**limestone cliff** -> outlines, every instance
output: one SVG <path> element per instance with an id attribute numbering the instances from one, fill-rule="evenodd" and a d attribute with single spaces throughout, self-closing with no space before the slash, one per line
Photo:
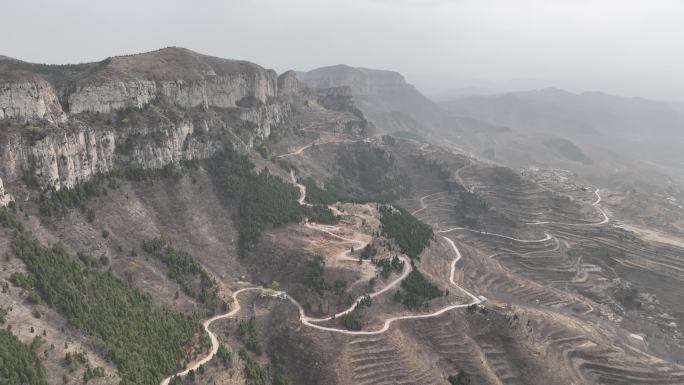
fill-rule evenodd
<path id="1" fill-rule="evenodd" d="M 255 98 L 263 103 L 277 94 L 277 81 L 275 72 L 247 62 L 223 59 L 203 55 L 181 48 L 169 48 L 147 53 L 109 58 L 101 62 L 72 66 L 47 66 L 28 63 L 0 56 L 0 119 L 18 117 L 28 118 L 63 119 L 62 105 L 66 106 L 66 113 L 73 114 L 85 112 L 106 113 L 131 107 L 141 108 L 154 101 L 171 103 L 183 108 L 204 107 L 231 108 L 244 98 Z"/>
<path id="2" fill-rule="evenodd" d="M 299 80 L 296 75 L 295 71 L 288 71 L 279 76 L 277 80 L 278 92 L 280 96 L 286 96 L 297 95 L 305 87 Z"/>
<path id="3" fill-rule="evenodd" d="M 436 131 L 454 126 L 452 120 L 436 105 L 419 92 L 415 87 L 407 83 L 404 77 L 396 72 L 352 67 L 344 65 L 338 65 L 315 69 L 311 71 L 297 73 L 298 78 L 310 87 L 317 88 L 325 88 L 346 86 L 350 88 L 351 92 L 358 107 L 370 121 L 374 123 L 379 129 L 392 132 L 401 131 L 421 132 Z"/>
<path id="4" fill-rule="evenodd" d="M 272 104 L 267 106 L 239 111 L 234 118 L 229 119 L 210 113 L 202 114 L 200 119 L 184 119 L 161 125 L 147 124 L 114 127 L 98 124 L 79 122 L 65 129 L 52 128 L 39 138 L 31 138 L 21 132 L 6 135 L 0 149 L 0 176 L 10 183 L 28 176 L 43 188 L 71 188 L 97 174 L 129 168 L 157 169 L 186 160 L 207 158 L 228 142 L 244 151 L 250 149 L 256 140 L 265 139 L 270 133 L 271 129 L 287 118 L 289 106 L 280 104 Z M 246 127 L 250 130 L 242 135 L 238 132 Z M 134 112 L 134 117 L 145 112 Z"/>
<path id="5" fill-rule="evenodd" d="M 2 180 L 1 178 L 0 181 L 0 207 L 6 206 L 12 199 L 10 195 L 5 192 L 4 187 Z"/>
<path id="6" fill-rule="evenodd" d="M 205 159 L 227 144 L 246 151 L 267 138 L 278 127 L 299 127 L 312 124 L 319 128 L 361 135 L 366 128 L 365 119 L 353 106 L 348 88 L 310 90 L 289 71 L 278 78 L 275 72 L 247 62 L 215 58 L 180 48 L 168 48 L 148 53 L 110 58 L 101 62 L 64 66 L 46 66 L 0 57 L 0 175 L 6 187 L 21 180 L 31 180 L 42 188 L 70 188 L 98 174 L 130 168 L 157 169 L 186 160 Z M 0 203 L 7 201 L 4 189 L 0 189 Z"/>
<path id="7" fill-rule="evenodd" d="M 307 72 L 299 73 L 299 77 L 308 85 L 317 88 L 325 88 L 346 86 L 350 87 L 353 93 L 359 95 L 374 95 L 380 93 L 385 92 L 389 89 L 395 89 L 409 87 L 402 75 L 396 72 L 352 67 L 344 65 L 338 65 L 336 66 L 324 67 Z"/>
<path id="8" fill-rule="evenodd" d="M 27 117 L 46 119 L 52 121 L 63 121 L 66 117 L 62 109 L 55 91 L 53 87 L 46 80 L 35 77 L 30 77 L 16 81 L 4 81 L 0 80 L 0 119 L 10 118 Z"/>

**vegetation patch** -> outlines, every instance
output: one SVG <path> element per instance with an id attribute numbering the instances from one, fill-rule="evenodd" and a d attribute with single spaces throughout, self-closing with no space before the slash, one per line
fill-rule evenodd
<path id="1" fill-rule="evenodd" d="M 474 229 L 480 228 L 480 222 L 479 217 L 487 213 L 489 209 L 489 205 L 480 195 L 466 191 L 460 191 L 458 195 L 457 204 L 455 211 L 455 215 L 458 221 L 467 227 Z"/>
<path id="2" fill-rule="evenodd" d="M 218 363 L 219 361 L 223 366 L 225 369 L 232 367 L 233 359 L 233 353 L 226 348 L 223 344 L 220 344 L 216 355 Z"/>
<path id="3" fill-rule="evenodd" d="M 84 384 L 85 383 L 94 378 L 101 378 L 105 376 L 105 372 L 104 368 L 101 367 L 97 367 L 93 368 L 89 366 L 91 365 L 87 365 L 83 375 Z"/>
<path id="4" fill-rule="evenodd" d="M 257 333 L 256 321 L 253 315 L 247 320 L 240 320 L 238 326 L 238 331 L 237 333 L 240 339 L 248 350 L 253 351 L 256 355 L 261 355 L 262 351 L 262 347 L 261 342 Z"/>
<path id="5" fill-rule="evenodd" d="M 143 241 L 142 246 L 143 251 L 157 258 L 167 266 L 168 269 L 167 276 L 179 284 L 183 293 L 203 304 L 207 309 L 213 312 L 220 306 L 222 311 L 227 309 L 227 304 L 219 299 L 218 294 L 218 286 L 216 282 L 193 256 L 185 251 L 179 250 L 171 246 L 169 242 L 163 238 L 159 237 Z"/>
<path id="6" fill-rule="evenodd" d="M 305 277 L 305 284 L 316 292 L 320 295 L 322 295 L 323 291 L 328 290 L 329 286 L 325 281 L 323 276 L 325 268 L 325 257 L 318 255 L 313 258 L 315 259 L 308 262 Z"/>
<path id="7" fill-rule="evenodd" d="M 356 143 L 340 147 L 337 153 L 337 159 L 338 173 L 343 180 L 331 182 L 332 186 L 350 186 L 342 190 L 354 201 L 368 201 L 387 202 L 398 199 L 407 194 L 410 190 L 407 177 L 398 171 L 395 158 L 389 153 L 383 149 L 366 143 Z"/>
<path id="8" fill-rule="evenodd" d="M 209 170 L 215 181 L 220 193 L 228 200 L 237 204 L 239 208 L 237 218 L 239 237 L 239 249 L 242 256 L 255 243 L 268 225 L 276 226 L 291 222 L 298 222 L 304 219 L 306 213 L 304 207 L 298 203 L 299 189 L 270 174 L 265 169 L 258 173 L 254 171 L 254 167 L 247 157 L 239 154 L 232 150 L 225 150 L 209 161 Z"/>
<path id="9" fill-rule="evenodd" d="M 376 255 L 377 255 L 377 250 L 373 244 L 372 243 L 368 243 L 362 250 L 360 258 L 363 259 L 367 259 L 371 258 Z"/>
<path id="10" fill-rule="evenodd" d="M 470 376 L 464 371 L 462 370 L 461 369 L 457 375 L 452 375 L 448 376 L 448 380 L 451 385 L 471 385 L 471 381 Z"/>
<path id="11" fill-rule="evenodd" d="M 243 372 L 247 385 L 271 385 L 271 377 L 267 368 L 262 367 L 258 362 L 254 361 L 244 349 L 241 349 L 239 354 L 244 363 Z"/>
<path id="12" fill-rule="evenodd" d="M 314 179 L 309 177 L 300 181 L 300 183 L 306 187 L 306 201 L 313 204 L 329 205 L 338 202 L 348 202 L 352 200 L 344 188 L 341 179 L 334 179 L 329 183 L 326 184 L 324 188 L 318 186 Z"/>
<path id="13" fill-rule="evenodd" d="M 400 273 L 399 272 L 403 271 L 404 266 L 404 262 L 397 256 L 395 256 L 391 259 L 375 259 L 371 261 L 382 270 L 380 273 L 383 278 L 387 278 L 394 272 Z"/>
<path id="14" fill-rule="evenodd" d="M 87 358 L 83 352 L 67 352 L 64 359 L 64 363 L 68 368 L 70 372 L 72 372 L 79 368 L 79 367 L 88 363 Z"/>
<path id="15" fill-rule="evenodd" d="M 340 319 L 343 326 L 348 330 L 354 331 L 358 331 L 362 329 L 363 323 L 356 311 L 353 311 L 348 313 L 341 316 Z"/>
<path id="16" fill-rule="evenodd" d="M 32 275 L 24 273 L 19 272 L 15 272 L 10 275 L 9 281 L 15 286 L 22 288 L 26 290 L 31 290 L 35 284 L 35 280 Z"/>
<path id="17" fill-rule="evenodd" d="M 339 219 L 327 206 L 321 205 L 315 205 L 311 206 L 306 206 L 306 215 L 309 220 L 316 223 L 329 224 L 333 224 L 337 223 Z"/>
<path id="18" fill-rule="evenodd" d="M 196 335 L 203 331 L 196 315 L 186 315 L 155 304 L 149 296 L 126 284 L 111 273 L 85 269 L 58 244 L 51 247 L 44 247 L 37 241 L 19 233 L 15 238 L 14 247 L 15 254 L 24 261 L 27 267 L 35 277 L 38 290 L 45 302 L 65 315 L 74 327 L 93 337 L 103 357 L 112 362 L 118 367 L 122 385 L 144 384 L 155 385 L 167 374 L 176 370 L 186 362 L 190 348 L 196 342 Z"/>
<path id="19" fill-rule="evenodd" d="M 442 291 L 432 283 L 415 267 L 401 283 L 401 287 L 403 291 L 397 291 L 395 295 L 395 300 L 403 303 L 408 309 L 417 309 L 421 307 L 426 307 L 429 300 L 442 296 Z"/>
<path id="20" fill-rule="evenodd" d="M 389 238 L 394 239 L 402 252 L 413 259 L 417 259 L 425 247 L 428 246 L 434 235 L 431 227 L 423 223 L 418 220 L 405 210 L 400 208 L 395 208 L 392 206 L 382 206 L 380 209 L 382 229 L 382 233 Z"/>
<path id="21" fill-rule="evenodd" d="M 40 197 L 39 204 L 41 214 L 51 217 L 62 217 L 73 209 L 82 209 L 89 221 L 94 220 L 94 212 L 86 207 L 86 203 L 92 199 L 102 196 L 107 196 L 111 190 L 118 190 L 124 181 L 145 181 L 171 177 L 178 179 L 183 175 L 183 168 L 171 164 L 159 169 L 128 168 L 120 172 L 116 171 L 96 174 L 92 179 L 78 184 L 74 188 L 50 189 L 43 191 Z M 194 162 L 185 162 L 185 166 L 193 166 Z"/>
<path id="22" fill-rule="evenodd" d="M 70 209 L 79 208 L 86 210 L 85 203 L 93 198 L 108 194 L 107 189 L 117 189 L 120 187 L 122 180 L 120 175 L 113 173 L 98 174 L 88 181 L 79 184 L 73 188 L 65 188 L 58 190 L 51 189 L 43 192 L 39 200 L 40 211 L 43 215 L 59 217 L 65 215 Z"/>
<path id="23" fill-rule="evenodd" d="M 23 231 L 23 225 L 16 217 L 15 212 L 16 211 L 6 207 L 0 207 L 0 226 L 4 227 L 10 230 Z"/>
<path id="24" fill-rule="evenodd" d="M 21 385 L 25 384 L 38 385 L 46 385 L 47 383 L 44 369 L 37 355 L 36 349 L 32 349 L 17 339 L 10 331 L 6 330 L 0 329 L 0 384 L 7 385 Z"/>

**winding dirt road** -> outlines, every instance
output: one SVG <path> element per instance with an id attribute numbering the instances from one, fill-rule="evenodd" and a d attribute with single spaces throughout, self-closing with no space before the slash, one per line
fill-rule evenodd
<path id="1" fill-rule="evenodd" d="M 315 329 L 349 335 L 370 335 L 381 334 L 387 331 L 395 321 L 432 318 L 454 309 L 462 308 L 482 303 L 485 298 L 476 296 L 457 284 L 455 280 L 456 265 L 462 256 L 454 241 L 442 234 L 458 230 L 475 232 L 480 234 L 505 238 L 517 242 L 530 243 L 543 242 L 552 238 L 547 232 L 544 238 L 533 240 L 524 240 L 504 235 L 458 227 L 436 231 L 444 241 L 448 243 L 455 255 L 450 266 L 449 283 L 463 292 L 472 300 L 467 303 L 451 304 L 431 313 L 412 315 L 397 316 L 385 319 L 382 326 L 375 330 L 354 331 L 318 325 L 317 322 L 325 322 L 353 311 L 363 298 L 358 298 L 349 308 L 332 316 L 321 318 L 309 317 L 300 303 L 285 292 L 269 290 L 262 287 L 250 287 L 239 289 L 232 294 L 233 302 L 233 308 L 227 313 L 210 318 L 202 324 L 211 341 L 211 348 L 209 353 L 203 358 L 188 365 L 185 370 L 168 377 L 162 381 L 160 385 L 168 385 L 171 379 L 176 376 L 186 376 L 190 370 L 195 370 L 212 359 L 218 350 L 219 345 L 217 337 L 210 329 L 211 324 L 219 320 L 229 318 L 238 313 L 241 309 L 238 295 L 248 291 L 256 291 L 268 295 L 289 300 L 298 308 L 300 321 L 305 325 Z M 410 262 L 405 256 L 400 256 L 405 265 L 402 274 L 380 290 L 369 294 L 371 298 L 375 297 L 384 293 L 401 283 L 412 270 Z M 324 232 L 339 239 L 364 247 L 367 243 L 357 240 L 343 237 L 332 232 L 336 227 L 306 223 L 308 227 Z M 293 183 L 300 189 L 299 203 L 303 205 L 310 205 L 305 202 L 306 196 L 306 187 L 298 182 L 292 170 L 290 174 Z M 596 207 L 604 217 L 603 221 L 586 225 L 595 225 L 607 223 L 609 219 L 606 213 L 598 205 L 601 201 L 598 188 L 595 192 L 597 199 L 592 205 Z M 284 154 L 279 157 L 301 154 L 306 149 L 317 143 L 313 143 L 302 147 L 291 153 Z M 436 193 L 420 198 L 421 208 L 413 213 L 426 209 L 425 199 Z M 341 256 L 352 259 L 346 255 L 351 251 L 345 251 Z M 539 222 L 534 224 L 544 224 L 553 222 Z M 334 211 L 339 212 L 333 206 Z"/>
<path id="2" fill-rule="evenodd" d="M 213 317 L 205 321 L 203 324 L 204 329 L 209 336 L 211 343 L 211 347 L 210 351 L 206 356 L 199 360 L 189 364 L 184 371 L 175 374 L 164 379 L 159 385 L 168 385 L 173 378 L 177 376 L 182 377 L 187 375 L 192 370 L 197 370 L 202 365 L 210 361 L 218 351 L 219 344 L 216 336 L 210 329 L 210 325 L 216 321 L 233 316 L 241 310 L 237 296 L 243 292 L 257 290 L 263 290 L 262 288 L 246 288 L 235 291 L 232 295 L 234 305 L 234 308 L 227 313 Z"/>
<path id="3" fill-rule="evenodd" d="M 161 385 L 167 385 L 176 376 L 182 377 L 187 375 L 191 370 L 195 370 L 212 359 L 218 350 L 219 345 L 217 337 L 210 329 L 211 324 L 219 320 L 229 318 L 238 313 L 241 309 L 238 297 L 241 293 L 249 291 L 257 291 L 288 300 L 298 308 L 300 321 L 306 326 L 316 329 L 350 335 L 367 335 L 380 334 L 386 332 L 394 322 L 403 320 L 420 319 L 435 317 L 451 310 L 481 303 L 481 299 L 464 289 L 455 282 L 455 274 L 456 264 L 462 257 L 461 253 L 452 240 L 445 236 L 441 236 L 451 247 L 455 255 L 450 267 L 449 282 L 473 300 L 464 304 L 452 304 L 431 313 L 425 314 L 398 316 L 385 319 L 382 327 L 376 330 L 368 331 L 354 331 L 318 325 L 315 323 L 328 321 L 351 312 L 359 305 L 363 297 L 358 298 L 349 308 L 332 316 L 321 318 L 309 317 L 300 303 L 285 292 L 268 290 L 261 287 L 250 287 L 239 289 L 232 294 L 234 307 L 227 313 L 210 318 L 202 324 L 211 341 L 211 348 L 209 353 L 203 358 L 188 365 L 184 370 L 162 380 Z M 404 268 L 400 276 L 379 290 L 367 295 L 373 298 L 384 293 L 400 284 L 410 273 L 412 269 L 411 264 L 407 257 L 402 255 L 400 259 L 404 262 Z M 332 232 L 331 227 L 313 224 L 307 224 L 308 227 L 321 231 L 345 241 L 354 243 L 361 247 L 365 247 L 366 243 L 353 239 L 343 237 Z M 306 193 L 306 188 L 297 182 L 293 171 L 290 176 L 293 182 L 300 190 L 301 194 L 298 200 L 300 204 L 309 205 L 305 203 Z M 446 231 L 438 231 L 439 234 Z M 351 252 L 347 250 L 344 254 Z"/>
<path id="4" fill-rule="evenodd" d="M 546 241 L 552 239 L 551 234 L 545 233 L 545 237 L 540 239 L 532 240 L 528 240 L 520 239 L 508 236 L 490 232 L 484 231 L 475 230 L 467 228 L 459 227 L 454 227 L 449 229 L 438 231 L 440 233 L 445 233 L 457 230 L 469 231 L 470 232 L 477 233 L 481 235 L 485 235 L 498 237 L 503 238 L 517 242 L 524 243 L 537 243 Z"/>
<path id="5" fill-rule="evenodd" d="M 602 199 L 599 193 L 599 189 L 596 189 L 594 192 L 597 198 L 595 202 L 592 203 L 592 206 L 596 208 L 600 213 L 604 219 L 598 222 L 588 223 L 562 223 L 558 222 L 546 221 L 525 223 L 529 225 L 534 225 L 555 224 L 569 226 L 593 226 L 605 224 L 609 222 L 609 217 L 607 214 L 599 205 Z"/>

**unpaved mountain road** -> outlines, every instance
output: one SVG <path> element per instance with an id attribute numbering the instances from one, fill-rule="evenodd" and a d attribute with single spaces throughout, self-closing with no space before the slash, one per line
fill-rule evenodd
<path id="1" fill-rule="evenodd" d="M 248 287 L 237 290 L 232 295 L 234 305 L 232 310 L 224 314 L 216 316 L 205 321 L 203 325 L 211 340 L 211 348 L 209 353 L 201 359 L 192 363 L 184 370 L 163 380 L 160 385 L 167 385 L 174 376 L 186 376 L 190 370 L 195 370 L 212 359 L 218 350 L 218 340 L 216 336 L 210 329 L 211 324 L 216 321 L 232 317 L 240 311 L 239 294 L 249 291 L 256 291 L 268 295 L 289 300 L 297 307 L 302 324 L 315 329 L 349 335 L 375 335 L 387 332 L 394 322 L 405 320 L 433 318 L 452 310 L 482 303 L 485 298 L 476 296 L 460 286 L 455 281 L 456 264 L 462 257 L 460 251 L 453 240 L 444 235 L 440 235 L 442 239 L 448 243 L 455 255 L 450 266 L 449 283 L 463 292 L 472 299 L 467 303 L 451 304 L 431 313 L 390 317 L 385 319 L 381 328 L 374 330 L 352 331 L 338 328 L 318 325 L 317 322 L 325 322 L 353 311 L 363 298 L 358 298 L 349 308 L 332 316 L 321 318 L 309 317 L 300 303 L 284 291 L 275 291 L 259 287 Z M 484 235 L 500 237 L 517 242 L 528 243 L 544 242 L 552 238 L 550 234 L 546 233 L 544 238 L 532 240 L 519 239 L 505 235 L 459 227 L 442 230 L 437 230 L 436 233 L 443 234 L 457 230 L 474 232 Z M 371 298 L 381 295 L 399 284 L 408 276 L 412 269 L 409 259 L 402 254 L 401 258 L 404 263 L 404 268 L 400 276 L 378 291 L 368 294 Z M 307 224 L 308 227 L 321 231 L 345 241 L 364 247 L 366 243 L 349 238 L 343 237 L 332 232 L 336 227 L 313 224 Z M 597 205 L 602 201 L 598 189 L 594 191 L 598 199 L 591 205 L 597 208 L 604 217 L 601 222 L 585 224 L 568 224 L 573 226 L 584 225 L 598 225 L 607 223 L 609 219 L 608 215 Z M 310 205 L 305 202 L 306 196 L 306 187 L 298 182 L 292 170 L 290 174 L 293 183 L 300 189 L 299 203 L 303 205 Z M 425 199 L 444 192 L 440 192 L 424 196 L 418 200 L 422 207 L 415 212 L 426 209 Z M 302 147 L 291 153 L 281 155 L 280 157 L 300 154 L 306 149 L 312 147 L 315 143 Z M 530 224 L 535 225 L 549 224 L 553 222 L 538 222 Z M 335 207 L 330 208 L 339 213 Z"/>
<path id="2" fill-rule="evenodd" d="M 536 222 L 526 223 L 529 225 L 535 225 L 554 224 L 568 226 L 593 226 L 600 225 L 608 223 L 610 219 L 607 214 L 599 205 L 602 199 L 599 192 L 599 189 L 596 189 L 594 192 L 597 198 L 595 202 L 592 203 L 592 206 L 596 208 L 603 217 L 603 220 L 598 222 L 582 223 L 563 223 L 547 221 Z"/>
<path id="3" fill-rule="evenodd" d="M 261 290 L 261 288 L 244 288 L 233 293 L 232 297 L 233 297 L 235 306 L 227 313 L 215 316 L 205 321 L 203 324 L 204 329 L 210 337 L 211 345 L 210 352 L 204 357 L 199 360 L 189 364 L 184 371 L 175 374 L 164 379 L 160 384 L 163 385 L 168 385 L 172 378 L 176 376 L 181 377 L 187 375 L 192 370 L 197 370 L 202 365 L 210 361 L 218 351 L 219 344 L 216 336 L 210 329 L 210 325 L 216 321 L 231 317 L 240 311 L 240 305 L 238 300 L 237 302 L 237 296 L 244 292 L 252 290 Z"/>
<path id="4" fill-rule="evenodd" d="M 353 311 L 364 297 L 358 298 L 349 308 L 332 316 L 321 318 L 315 318 L 307 316 L 305 310 L 298 301 L 283 291 L 274 291 L 259 287 L 248 287 L 237 290 L 233 294 L 233 309 L 226 313 L 211 318 L 202 323 L 211 340 L 211 348 L 209 353 L 201 359 L 192 363 L 182 371 L 166 378 L 162 381 L 160 385 L 168 385 L 173 377 L 177 376 L 182 377 L 187 375 L 190 370 L 195 370 L 212 359 L 218 350 L 218 340 L 215 334 L 210 329 L 211 324 L 219 320 L 232 317 L 240 311 L 239 294 L 249 291 L 256 291 L 281 298 L 287 299 L 298 308 L 300 321 L 305 325 L 315 329 L 350 335 L 367 335 L 380 334 L 386 332 L 394 322 L 403 320 L 420 319 L 435 317 L 451 310 L 481 303 L 481 299 L 461 287 L 454 281 L 456 264 L 463 257 L 453 241 L 445 236 L 441 236 L 451 247 L 455 255 L 450 267 L 449 282 L 473 300 L 464 304 L 452 304 L 428 314 L 398 316 L 385 319 L 381 328 L 371 331 L 354 331 L 318 325 L 315 322 L 325 322 Z M 400 276 L 378 291 L 368 294 L 371 298 L 381 295 L 401 283 L 412 270 L 411 264 L 407 257 L 402 255 L 401 259 L 404 263 L 404 268 Z M 326 226 L 311 224 L 306 225 L 346 241 L 353 242 L 360 246 L 365 248 L 365 243 L 335 234 Z M 298 200 L 301 204 L 305 204 L 306 188 L 297 182 L 293 172 L 291 174 L 293 182 L 300 189 L 301 195 Z"/>

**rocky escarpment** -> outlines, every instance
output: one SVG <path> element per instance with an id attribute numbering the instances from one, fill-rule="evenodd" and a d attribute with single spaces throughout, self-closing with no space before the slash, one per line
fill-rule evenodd
<path id="1" fill-rule="evenodd" d="M 158 169 L 185 161 L 207 158 L 226 145 L 247 151 L 270 136 L 273 130 L 302 127 L 304 123 L 326 130 L 345 130 L 351 134 L 362 135 L 366 127 L 364 116 L 354 108 L 348 87 L 311 90 L 299 81 L 291 70 L 277 78 L 276 73 L 251 63 L 214 58 L 178 48 L 170 48 L 150 53 L 112 58 L 99 63 L 60 67 L 36 65 L 0 57 L 0 79 L 5 85 L 0 91 L 0 137 L 0 176 L 7 187 L 21 180 L 30 181 L 42 188 L 70 188 L 98 174 L 129 169 Z"/>
<path id="2" fill-rule="evenodd" d="M 67 128 L 47 127 L 38 137 L 29 135 L 21 131 L 6 135 L 0 146 L 0 175 L 8 183 L 28 178 L 43 188 L 71 188 L 97 174 L 132 168 L 147 169 L 160 169 L 168 165 L 195 159 L 205 159 L 224 146 L 229 144 L 244 151 L 252 148 L 255 142 L 263 140 L 269 136 L 272 129 L 286 122 L 293 107 L 287 103 L 273 103 L 253 108 L 240 108 L 225 114 L 208 111 L 196 111 L 194 116 L 172 121 L 159 109 L 138 110 L 116 115 L 116 125 L 106 123 L 113 118 L 104 114 L 100 120 L 72 121 Z"/>
<path id="3" fill-rule="evenodd" d="M 59 102 L 56 92 L 50 83 L 43 79 L 31 77 L 26 79 L 22 79 L 18 81 L 4 81 L 0 80 L 0 119 L 11 118 L 30 117 L 44 119 L 51 121 L 63 121 L 66 117 Z"/>
<path id="4" fill-rule="evenodd" d="M 63 120 L 64 113 L 75 114 L 84 112 L 105 113 L 127 108 L 141 108 L 155 101 L 173 104 L 182 108 L 207 107 L 227 108 L 236 107 L 241 100 L 252 98 L 264 103 L 277 95 L 277 81 L 275 72 L 247 62 L 222 59 L 199 54 L 182 48 L 169 48 L 149 53 L 109 58 L 101 62 L 77 66 L 42 66 L 2 57 L 0 61 L 0 118 L 13 118 Z"/>
<path id="5" fill-rule="evenodd" d="M 2 179 L 0 179 L 0 207 L 6 206 L 12 199 L 11 195 L 7 194 L 4 189 L 4 185 L 3 184 Z"/>
<path id="6" fill-rule="evenodd" d="M 452 120 L 437 106 L 424 96 L 413 86 L 407 83 L 404 77 L 397 72 L 358 68 L 342 65 L 318 68 L 308 72 L 297 73 L 297 77 L 310 87 L 314 88 L 349 87 L 358 107 L 371 122 L 380 129 L 391 132 L 402 131 L 437 131 L 441 128 L 453 128 Z"/>
<path id="7" fill-rule="evenodd" d="M 293 71 L 287 71 L 278 77 L 277 83 L 279 96 L 290 96 L 297 95 L 302 92 L 305 87 L 299 80 L 295 72 Z"/>
<path id="8" fill-rule="evenodd" d="M 337 66 L 324 67 L 307 72 L 302 72 L 298 74 L 299 78 L 311 87 L 320 88 L 325 88 L 346 86 L 350 87 L 353 93 L 357 95 L 373 95 L 384 92 L 388 89 L 409 87 L 402 75 L 396 72 L 352 67 L 344 65 L 335 65 Z"/>
<path id="9" fill-rule="evenodd" d="M 186 122 L 164 129 L 129 129 L 125 130 L 97 129 L 84 126 L 66 131 L 51 133 L 38 140 L 31 140 L 22 135 L 12 135 L 1 149 L 2 173 L 7 181 L 15 181 L 28 176 L 44 188 L 69 188 L 99 173 L 104 173 L 127 167 L 138 167 L 148 169 L 158 169 L 180 160 L 206 156 L 210 152 L 208 148 L 187 141 L 196 128 L 191 124 Z M 154 144 L 145 139 L 155 137 Z M 131 144 L 136 137 L 140 142 Z"/>
<path id="10" fill-rule="evenodd" d="M 116 110 L 130 107 L 141 108 L 154 101 L 158 100 L 174 104 L 184 108 L 202 107 L 206 108 L 211 107 L 227 108 L 236 107 L 237 103 L 245 98 L 254 98 L 264 103 L 276 93 L 275 72 L 263 70 L 252 73 L 237 73 L 224 76 L 210 75 L 204 78 L 191 80 L 180 79 L 156 81 L 136 79 L 107 81 L 103 83 L 79 85 L 76 89 L 68 98 L 69 109 L 70 113 L 91 112 L 107 113 Z"/>

